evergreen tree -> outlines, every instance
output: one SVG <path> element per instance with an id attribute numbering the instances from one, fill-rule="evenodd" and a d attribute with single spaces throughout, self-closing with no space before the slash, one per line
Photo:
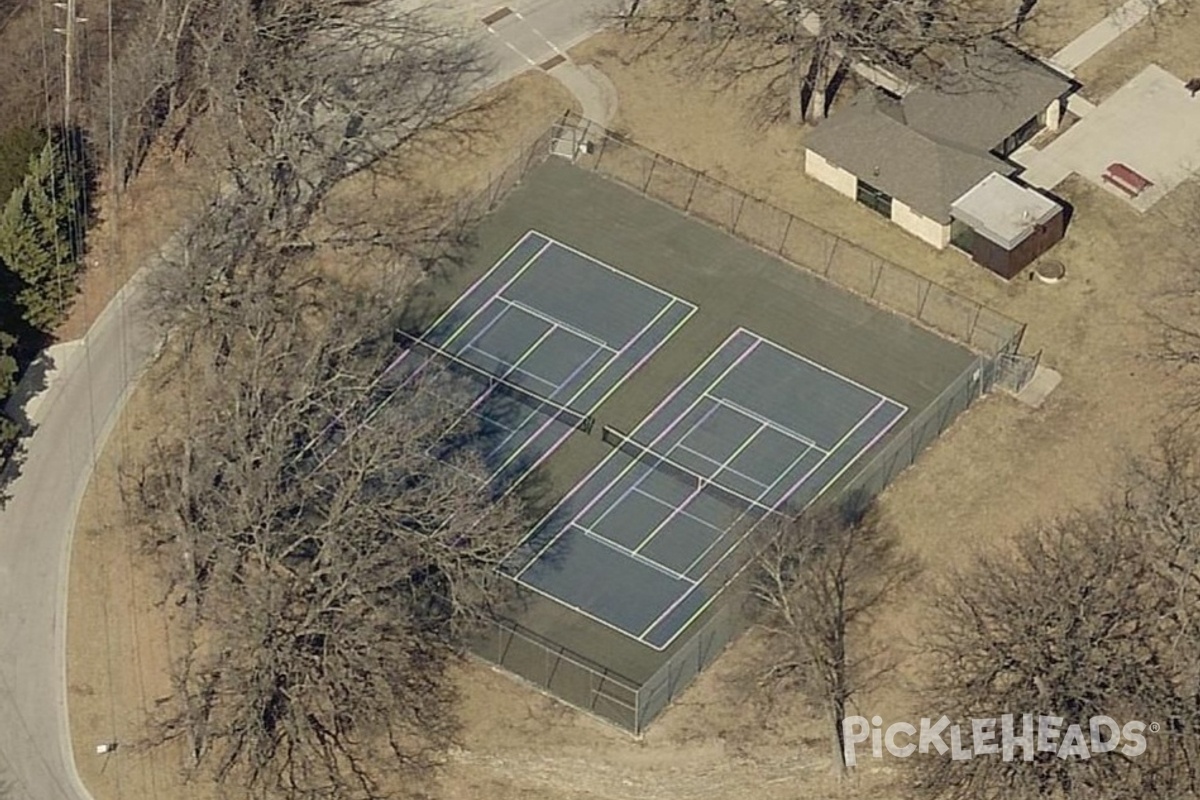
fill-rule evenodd
<path id="1" fill-rule="evenodd" d="M 15 359 L 10 353 L 11 348 L 16 344 L 16 338 L 0 330 L 0 406 L 10 396 L 16 384 L 17 363 Z"/>
<path id="2" fill-rule="evenodd" d="M 15 358 L 10 355 L 10 350 L 16 343 L 16 338 L 0 331 L 0 463 L 18 439 L 19 427 L 2 413 L 4 403 L 16 387 L 16 375 L 18 366 Z"/>
<path id="3" fill-rule="evenodd" d="M 26 320 L 35 328 L 47 332 L 62 320 L 77 287 L 78 265 L 85 219 L 79 175 L 81 159 L 67 157 L 79 153 L 63 135 L 55 134 L 31 161 L 23 184 L 12 192 L 0 215 L 0 258 L 20 283 L 16 296 Z"/>
<path id="4" fill-rule="evenodd" d="M 31 158 L 43 150 L 48 140 L 45 130 L 37 127 L 16 127 L 0 133 L 0 208 L 5 203 L 11 192 L 23 183 Z"/>

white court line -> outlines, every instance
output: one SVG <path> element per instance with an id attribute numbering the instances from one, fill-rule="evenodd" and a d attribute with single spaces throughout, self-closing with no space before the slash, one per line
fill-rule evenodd
<path id="1" fill-rule="evenodd" d="M 616 353 L 617 349 L 595 336 L 575 327 L 560 319 L 521 302 L 500 295 L 496 299 L 529 315 L 562 329 L 595 346 Z"/>
<path id="2" fill-rule="evenodd" d="M 741 511 L 733 521 L 723 530 L 710 526 L 721 533 L 702 551 L 706 553 L 723 537 L 725 532 L 737 525 L 750 514 L 757 507 L 767 507 L 766 503 L 761 502 L 766 495 L 787 475 L 797 462 L 803 459 L 811 449 L 806 446 L 805 451 L 792 462 L 771 484 L 764 486 L 761 492 L 754 498 L 754 502 Z M 750 436 L 746 438 L 738 448 L 730 454 L 713 474 L 714 479 L 709 482 L 715 482 L 715 477 L 727 469 L 727 465 L 734 460 L 767 428 L 760 424 L 759 428 Z M 767 516 L 775 510 L 775 506 L 770 506 L 767 514 L 759 518 L 751 528 L 755 527 Z M 652 630 L 654 625 L 663 618 L 661 617 L 645 630 Z M 671 612 L 676 604 L 672 604 L 663 614 Z M 648 539 L 639 544 L 638 551 L 647 543 Z M 695 559 L 688 566 L 688 570 L 697 563 Z M 687 500 L 689 504 L 696 495 L 694 494 Z M 658 533 L 657 529 L 649 538 Z M 697 494 L 704 490 L 701 486 Z"/>
<path id="3" fill-rule="evenodd" d="M 763 492 L 759 496 L 760 500 L 768 494 L 801 462 L 812 452 L 814 448 L 807 448 L 789 463 Z M 705 558 L 724 536 L 747 516 L 743 513 L 724 531 L 722 536 L 715 540 L 690 564 L 685 572 L 689 572 L 697 564 Z M 765 516 L 754 522 L 750 530 L 727 548 L 725 555 L 734 550 L 766 517 Z M 785 503 L 798 489 L 800 484 L 792 487 L 779 501 L 768 507 L 772 512 Z M 718 560 L 717 564 L 724 560 L 724 555 Z M 709 574 L 710 570 L 704 574 Z"/>
<path id="4" fill-rule="evenodd" d="M 637 281 L 669 299 L 648 322 L 607 361 L 603 367 L 589 378 L 564 404 L 569 407 L 608 371 L 611 364 L 619 360 L 633 344 L 641 340 L 664 315 L 678 304 L 685 306 L 688 310 L 681 320 L 644 355 L 621 375 L 614 385 L 589 407 L 585 415 L 590 415 L 627 381 L 650 358 L 675 336 L 679 330 L 698 311 L 696 306 L 646 283 Z M 502 493 L 500 497 L 505 497 L 514 490 L 548 458 L 554 453 L 561 444 L 574 431 L 568 430 L 538 457 L 530 467 Z M 555 418 L 551 417 L 542 424 L 513 455 L 502 464 L 495 474 L 499 474 L 551 425 Z M 609 269 L 614 269 L 594 259 L 598 264 Z"/>
<path id="5" fill-rule="evenodd" d="M 876 444 L 908 412 L 906 407 L 894 401 L 888 401 L 895 407 L 901 411 L 885 426 L 849 461 L 822 487 L 814 498 L 812 503 L 818 499 L 832 486 L 840 479 L 842 475 Z"/>
<path id="6" fill-rule="evenodd" d="M 478 409 L 495 392 L 496 386 L 492 385 L 479 394 L 453 422 L 445 428 L 442 434 L 443 437 L 456 428 L 470 415 L 485 416 Z M 546 329 L 521 355 L 511 366 L 509 370 L 497 377 L 506 380 L 513 370 L 518 369 L 519 365 L 533 353 L 542 341 L 552 334 L 555 329 L 551 327 Z M 484 333 L 482 332 L 474 337 L 467 343 L 466 347 L 470 347 Z M 510 431 L 497 447 L 501 446 L 511 438 L 515 431 Z M 489 323 L 489 327 L 502 316 L 506 312 L 502 313 Z"/>
<path id="7" fill-rule="evenodd" d="M 467 328 L 480 313 L 497 299 L 501 297 L 503 292 L 520 278 L 545 251 L 550 247 L 551 243 L 547 242 L 510 278 L 482 305 L 471 314 L 444 342 L 440 342 L 437 346 L 442 349 L 450 351 L 450 346 Z M 426 335 L 435 328 L 436 324 L 426 331 Z"/>
<path id="8" fill-rule="evenodd" d="M 489 359 L 497 365 L 506 369 L 506 374 L 519 373 L 547 387 L 552 391 L 556 391 L 562 387 L 533 372 L 517 367 L 494 354 L 471 343 L 464 348 L 463 352 L 469 350 Z"/>
<path id="9" fill-rule="evenodd" d="M 673 431 L 707 397 L 705 389 L 681 412 L 676 415 L 669 423 L 644 449 L 654 455 L 653 446 Z M 640 458 L 635 458 L 605 487 L 600 494 L 584 507 L 579 513 L 584 515 L 602 497 L 608 494 L 611 487 L 619 481 L 632 469 L 644 461 Z M 715 378 L 710 383 L 707 388 L 718 383 L 732 370 L 753 351 L 756 345 L 752 345 L 742 353 Z M 646 535 L 639 547 L 643 545 L 657 533 L 659 529 L 669 521 L 670 516 Z M 697 485 L 696 489 L 684 500 L 683 506 L 702 491 L 702 485 Z M 692 424 L 684 434 L 686 436 L 707 419 L 707 413 L 701 420 Z M 611 502 L 605 512 L 606 515 L 613 507 L 621 502 L 626 492 Z M 632 432 L 629 438 L 633 438 Z"/>
<path id="10" fill-rule="evenodd" d="M 643 641 L 640 637 L 634 635 L 629 630 L 599 616 L 587 609 L 565 600 L 557 595 L 532 584 L 521 581 L 522 585 L 527 589 L 564 607 L 595 623 L 646 645 L 657 651 L 661 651 L 666 648 L 660 648 Z M 691 580 L 684 577 L 679 581 L 691 584 Z M 695 589 L 693 583 L 692 588 L 688 590 L 688 595 Z"/>
<path id="11" fill-rule="evenodd" d="M 588 408 L 588 416 L 600 406 L 649 360 L 664 345 L 672 339 L 696 311 L 696 307 L 687 304 L 688 312 L 632 366 L 624 370 L 615 383 L 605 391 L 603 395 Z M 647 324 L 635 339 L 626 344 L 567 401 L 568 405 L 573 402 L 593 385 L 602 375 L 606 374 L 611 364 L 621 358 L 634 341 L 638 340 L 669 308 L 673 308 L 678 301 L 672 300 L 656 316 L 652 322 Z M 574 431 L 568 430 L 538 457 L 522 476 L 503 492 L 501 497 L 505 497 L 514 490 L 546 460 L 553 454 L 565 439 Z M 502 467 L 503 468 L 520 454 L 529 443 L 539 438 L 542 432 L 554 422 L 554 418 L 550 417 L 543 424 Z M 560 503 L 565 502 L 570 497 L 569 493 Z"/>
<path id="12" fill-rule="evenodd" d="M 715 349 L 641 421 L 631 433 L 631 437 L 651 420 L 665 407 L 705 369 L 737 335 L 736 331 L 728 337 Z M 531 533 L 510 552 L 509 556 L 516 552 L 524 542 L 536 533 L 542 524 L 573 498 L 575 494 L 590 482 L 592 478 L 621 452 L 614 449 L 580 480 L 572 488 L 567 494 L 530 529 Z M 596 492 L 592 498 L 571 520 L 577 519 L 585 513 L 619 480 L 638 462 L 634 461 L 615 478 L 606 485 L 601 492 Z M 513 577 L 518 580 L 521 574 L 541 556 L 561 535 L 561 531 L 551 541 L 530 559 L 526 566 Z"/>
<path id="13" fill-rule="evenodd" d="M 812 451 L 822 452 L 822 457 L 818 465 L 809 470 L 798 480 L 789 489 L 770 509 L 774 510 L 786 503 L 828 459 L 831 455 L 839 450 L 852 435 L 887 402 L 901 411 L 901 416 L 907 411 L 906 407 L 892 399 L 884 396 L 806 358 L 790 351 L 744 328 L 739 328 L 690 375 L 641 422 L 631 434 L 631 438 L 668 404 L 727 346 L 741 333 L 748 334 L 760 342 L 764 342 L 787 354 L 795 357 L 801 361 L 819 367 L 825 372 L 866 391 L 880 400 L 872 411 L 859 419 L 853 427 L 828 452 L 812 446 L 794 460 L 779 476 L 768 490 L 779 484 Z M 571 608 L 586 617 L 637 640 L 657 651 L 662 651 L 671 646 L 681 633 L 689 627 L 698 616 L 702 615 L 722 591 L 718 591 L 709 598 L 684 622 L 673 631 L 666 642 L 661 646 L 653 644 L 646 639 L 646 634 L 651 631 L 681 604 L 691 597 L 696 587 L 711 576 L 741 545 L 767 517 L 763 517 L 758 520 L 734 542 L 728 546 L 714 564 L 692 583 L 692 587 L 683 593 L 661 614 L 646 628 L 639 634 L 634 634 L 627 630 L 600 618 L 585 609 L 581 609 L 569 603 L 565 603 L 559 598 L 527 584 L 530 589 Z M 863 447 L 851 462 L 841 470 L 836 477 L 822 488 L 821 494 L 829 488 L 850 465 L 854 463 L 888 431 L 901 418 L 897 416 L 888 426 Z M 570 497 L 580 488 L 619 451 L 614 451 L 572 490 Z M 689 570 L 709 555 L 711 551 L 720 541 L 719 537 L 689 566 Z M 734 577 L 745 569 L 749 562 L 738 569 Z M 611 487 L 610 483 L 596 499 L 603 495 Z M 742 359 L 754 349 L 752 348 L 742 353 Z M 534 563 L 541 554 L 540 552 L 528 564 Z M 710 391 L 717 381 L 705 390 L 706 394 Z M 712 395 L 710 399 L 721 400 Z M 694 402 L 684 414 L 692 409 Z M 674 425 L 680 420 L 677 416 Z M 729 583 L 726 581 L 722 588 Z M 656 443 L 661 435 L 655 439 Z M 731 531 L 735 526 L 730 526 Z"/>
<path id="14" fill-rule="evenodd" d="M 830 453 L 824 456 L 818 463 L 796 482 L 773 508 L 781 505 L 798 491 L 817 470 L 869 419 L 887 402 L 896 403 L 885 396 L 841 438 Z M 738 549 L 763 520 L 760 519 L 726 549 L 713 565 L 695 580 L 697 585 L 704 582 L 730 555 Z M 732 577 L 722 585 L 721 590 L 715 593 L 681 625 L 672 634 L 668 642 L 658 649 L 666 649 L 689 626 L 699 617 L 733 579 Z M 651 630 L 690 595 L 691 589 L 668 607 L 642 635 Z M 834 482 L 829 480 L 806 506 L 807 509 Z M 750 562 L 748 561 L 736 571 L 734 578 L 742 572 Z M 865 447 L 860 449 L 853 462 L 867 449 Z M 876 436 L 871 442 L 872 445 L 880 437 Z M 648 642 L 644 642 L 649 646 L 655 647 Z"/>
<path id="15" fill-rule="evenodd" d="M 689 506 L 694 499 L 703 493 L 706 484 L 701 480 L 696 488 L 672 514 L 643 540 L 635 551 L 639 552 L 648 545 L 675 516 Z M 708 483 L 717 483 L 716 479 L 729 463 L 742 453 L 761 432 L 766 427 L 760 424 L 754 433 L 744 439 L 733 452 L 728 455 L 724 461 L 718 463 L 718 467 L 706 479 Z M 683 442 L 698 428 L 700 423 L 696 424 L 669 449 L 666 455 L 668 459 Z M 752 504 L 737 517 L 738 521 L 754 506 Z M 755 498 L 755 502 L 763 496 L 760 492 L 759 498 Z M 764 488 L 764 492 L 770 490 Z"/>
<path id="16" fill-rule="evenodd" d="M 503 471 L 527 446 L 528 441 L 533 438 L 549 424 L 559 419 L 559 412 L 552 412 L 547 417 L 547 421 L 540 425 L 533 436 L 528 435 L 517 447 L 513 454 L 506 458 L 500 466 L 488 476 L 487 480 L 489 484 L 498 477 Z M 604 351 L 597 348 L 592 351 L 588 358 L 576 366 L 563 384 L 556 386 L 547 396 L 551 401 L 569 409 L 570 399 L 562 403 L 555 399 L 558 393 L 576 377 L 580 372 L 587 368 L 598 355 L 602 355 Z M 523 430 L 530 421 L 544 415 L 540 408 L 531 410 L 514 429 L 512 433 Z M 611 362 L 613 356 L 609 355 L 608 359 L 604 361 L 599 371 L 603 372 Z M 511 436 L 505 439 L 503 443 L 490 451 L 489 456 L 508 443 Z M 568 436 L 575 430 L 573 425 L 566 431 Z M 554 444 L 555 450 L 562 439 Z M 524 474 L 518 481 L 524 479 Z"/>
<path id="17" fill-rule="evenodd" d="M 711 396 L 713 400 L 719 404 L 727 407 L 736 412 L 745 416 L 754 421 L 783 435 L 796 440 L 811 448 L 826 452 L 816 442 L 801 434 L 786 427 L 781 424 L 727 399 L 715 396 Z"/>
<path id="18" fill-rule="evenodd" d="M 841 375 L 743 328 L 738 328 L 759 340 L 801 360 L 819 367 L 826 372 L 867 391 L 879 399 L 870 412 L 860 418 L 816 464 L 790 487 L 777 503 L 771 506 L 772 511 L 782 505 L 800 489 L 854 433 L 886 403 L 908 410 L 892 399 L 860 385 Z M 765 518 L 761 518 L 752 525 L 734 542 L 729 545 L 712 566 L 696 579 L 696 586 L 704 582 L 757 528 Z M 711 603 L 722 592 L 718 591 L 711 597 L 672 633 L 666 644 L 661 649 L 665 649 L 704 612 Z M 689 590 L 668 607 L 650 626 L 643 631 L 639 639 L 649 646 L 655 647 L 644 639 L 645 635 L 661 622 L 691 595 Z M 836 480 L 849 467 L 843 467 L 834 479 L 825 483 L 806 507 L 811 506 Z M 881 437 L 882 433 L 874 437 L 868 445 L 861 448 L 851 461 L 852 464 Z M 772 483 L 772 489 L 806 455 L 807 451 Z M 743 564 L 738 573 L 746 568 Z M 698 563 L 698 558 L 689 568 Z M 722 587 L 728 585 L 728 580 Z"/>
<path id="19" fill-rule="evenodd" d="M 586 536 L 623 555 L 637 562 L 642 563 L 677 580 L 695 585 L 691 579 L 653 560 L 640 555 L 598 533 L 597 533 L 582 525 L 573 522 L 568 524 L 568 529 L 572 527 L 581 532 Z"/>
<path id="20" fill-rule="evenodd" d="M 886 396 L 860 383 L 800 354 L 744 328 L 739 328 L 737 329 L 757 338 L 764 343 L 796 359 L 812 366 L 879 399 L 892 400 Z"/>
<path id="21" fill-rule="evenodd" d="M 715 530 L 719 532 L 723 532 L 723 530 L 710 522 L 687 511 L 679 508 L 676 504 L 671 503 L 656 495 L 650 493 L 640 488 L 635 488 L 633 492 L 646 498 L 666 508 L 679 510 L 680 516 L 684 516 Z"/>
<path id="22" fill-rule="evenodd" d="M 614 500 L 608 504 L 604 511 L 596 520 L 595 525 L 604 519 L 607 515 L 621 504 L 626 498 L 630 494 L 637 491 L 647 496 L 653 496 L 648 493 L 640 490 L 641 484 L 654 474 L 655 470 L 647 464 L 647 471 L 636 479 L 633 484 L 624 491 Z M 693 425 L 692 429 L 704 422 L 715 409 L 712 409 L 698 422 Z M 666 504 L 674 507 L 676 504 Z"/>
<path id="23" fill-rule="evenodd" d="M 620 277 L 637 283 L 659 294 L 690 306 L 695 307 L 692 303 L 636 276 L 615 267 L 576 248 L 539 231 L 532 231 L 541 238 L 578 256 L 591 261 L 614 273 Z"/>
<path id="24" fill-rule="evenodd" d="M 727 466 L 723 471 L 734 475 L 756 486 L 765 488 L 769 485 L 763 483 L 759 480 L 736 469 Z M 711 464 L 720 466 L 721 462 L 701 452 L 681 444 L 676 447 L 687 452 Z M 716 475 L 715 472 L 710 475 Z"/>
<path id="25" fill-rule="evenodd" d="M 449 350 L 449 345 L 465 331 L 485 309 L 491 308 L 494 302 L 506 288 L 518 279 L 537 259 L 550 246 L 551 242 L 545 242 L 511 277 L 460 324 L 446 341 L 434 346 L 457 355 L 459 351 Z M 425 362 L 417 366 L 413 373 L 405 378 L 376 408 L 366 419 L 367 423 L 406 386 L 434 360 L 432 356 L 428 356 Z M 487 276 L 480 279 L 432 324 L 423 333 L 420 340 L 425 343 L 425 337 L 439 325 Z M 483 330 L 473 336 L 466 345 L 469 346 L 487 332 L 503 317 L 508 309 L 504 309 L 500 313 L 489 319 Z M 407 356 L 412 351 L 409 347 L 401 353 L 381 374 L 376 383 Z M 490 274 L 503 262 L 503 258 L 486 273 Z M 505 256 L 510 255 L 515 246 Z M 460 417 L 455 423 L 456 424 L 464 417 Z M 530 235 L 526 234 L 522 241 Z"/>
<path id="26" fill-rule="evenodd" d="M 426 330 L 426 334 L 442 322 L 482 284 L 530 237 L 535 236 L 547 243 L 552 241 L 531 229 L 523 235 L 482 275 L 465 290 L 455 300 Z M 395 366 L 407 357 L 412 349 L 405 349 L 401 354 L 386 366 L 369 384 L 364 394 L 369 394 Z M 377 407 L 376 411 L 369 414 L 365 422 L 369 423 L 382 405 L 388 403 L 400 389 L 397 389 L 389 394 Z M 301 458 L 317 443 L 318 436 L 309 441 L 295 458 Z M 527 261 L 519 270 L 523 270 L 528 268 L 531 261 Z M 493 298 L 488 298 L 483 305 L 490 303 Z"/>
<path id="27" fill-rule="evenodd" d="M 837 452 L 852 435 L 886 403 L 889 402 L 888 398 L 881 398 L 871 410 L 857 421 L 837 442 L 832 449 L 823 456 L 814 467 L 805 474 L 795 486 L 793 492 L 803 486 L 810 476 L 822 467 L 833 454 Z"/>
<path id="28" fill-rule="evenodd" d="M 551 247 L 551 242 L 547 241 L 545 244 L 538 248 L 538 252 L 536 252 L 527 259 L 516 272 L 495 291 L 473 312 L 459 325 L 445 342 L 439 342 L 436 346 L 445 350 L 450 350 L 450 346 L 467 328 L 484 309 L 493 304 L 500 295 L 504 294 L 504 290 L 509 288 L 513 284 L 533 265 L 535 261 L 541 258 L 541 254 L 546 252 Z M 430 333 L 430 331 L 434 330 L 458 305 L 470 295 L 470 291 L 474 291 L 475 287 L 483 280 L 481 279 L 472 284 L 467 294 L 460 295 L 453 305 L 445 309 L 445 312 L 430 325 L 421 336 L 422 342 Z M 487 271 L 488 275 L 501 264 L 503 264 L 503 260 L 500 260 L 492 269 Z M 546 236 L 538 236 L 543 240 Z"/>
<path id="29" fill-rule="evenodd" d="M 459 295 L 451 305 L 428 326 L 425 333 L 433 330 L 439 325 L 457 308 L 470 298 L 473 293 L 496 272 L 503 263 L 525 242 L 530 238 L 535 236 L 547 243 L 551 241 L 532 229 L 527 232 L 513 245 L 481 276 Z M 502 291 L 503 287 L 487 298 L 482 305 L 487 305 Z M 528 268 L 537 254 L 532 258 L 526 261 L 518 271 L 522 272 Z M 546 247 L 542 246 L 538 252 L 542 252 Z"/>

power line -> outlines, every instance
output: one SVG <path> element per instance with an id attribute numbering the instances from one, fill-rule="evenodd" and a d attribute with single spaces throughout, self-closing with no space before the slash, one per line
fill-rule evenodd
<path id="1" fill-rule="evenodd" d="M 87 18 L 77 16 L 77 0 L 66 0 L 62 2 L 54 2 L 55 7 L 66 11 L 64 27 L 53 29 L 58 33 L 63 34 L 65 39 L 64 68 L 64 111 L 63 124 L 64 128 L 70 128 L 72 119 L 72 109 L 76 55 L 76 24 L 87 22 Z"/>

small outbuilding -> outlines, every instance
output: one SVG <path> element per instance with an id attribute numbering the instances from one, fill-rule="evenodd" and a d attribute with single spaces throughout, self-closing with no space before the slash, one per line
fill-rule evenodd
<path id="1" fill-rule="evenodd" d="M 1068 77 L 1000 42 L 992 42 L 959 63 L 947 66 L 929 85 L 917 86 L 902 97 L 877 88 L 866 89 L 807 136 L 805 173 L 864 205 L 940 250 L 953 244 L 993 271 L 1009 279 L 1063 235 L 1064 209 L 1057 202 L 1011 180 L 1021 169 L 1007 157 L 1042 129 L 1058 129 L 1065 100 L 1077 87 Z"/>
<path id="2" fill-rule="evenodd" d="M 951 243 L 970 254 L 975 261 L 1009 280 L 1060 240 L 1065 233 L 1065 209 L 1058 203 L 1035 190 L 1019 184 L 1005 176 L 993 172 L 951 204 Z"/>

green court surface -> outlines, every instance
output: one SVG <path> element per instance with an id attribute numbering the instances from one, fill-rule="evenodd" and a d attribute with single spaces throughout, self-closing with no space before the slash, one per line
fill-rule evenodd
<path id="1" fill-rule="evenodd" d="M 661 296 L 696 309 L 666 335 L 643 346 L 647 356 L 598 402 L 579 407 L 599 423 L 592 432 L 571 431 L 538 466 L 536 480 L 521 480 L 519 489 L 541 517 L 559 508 L 575 489 L 582 508 L 600 489 L 580 487 L 615 454 L 601 429 L 635 432 L 642 426 L 666 425 L 689 410 L 682 401 L 658 422 L 654 413 L 709 360 L 738 336 L 767 343 L 776 356 L 753 363 L 735 380 L 713 378 L 691 391 L 698 399 L 736 409 L 757 403 L 778 442 L 798 448 L 791 466 L 768 469 L 743 458 L 737 474 L 757 476 L 764 486 L 805 459 L 833 453 L 869 417 L 853 451 L 830 462 L 801 496 L 805 504 L 816 497 L 835 498 L 854 482 L 859 470 L 972 367 L 978 357 L 970 351 L 705 224 L 567 162 L 553 158 L 534 169 L 479 226 L 465 262 L 430 280 L 408 314 L 430 325 L 532 232 L 658 290 L 645 296 L 655 301 L 637 320 L 659 309 Z M 562 594 L 579 588 L 589 562 L 598 570 L 620 570 L 620 562 L 606 556 L 576 556 L 569 581 L 534 571 L 512 620 L 538 637 L 638 686 L 660 670 L 718 610 L 715 605 L 688 600 L 687 614 L 638 614 L 640 600 L 625 608 L 586 608 L 587 600 L 563 600 Z M 721 592 L 706 569 L 719 558 L 662 544 L 693 534 L 669 527 L 652 542 L 629 531 L 643 513 L 625 502 L 624 528 L 610 534 L 622 555 L 672 565 L 673 575 L 708 592 L 710 600 Z M 706 456 L 702 439 L 672 439 L 674 449 L 729 475 L 727 451 L 768 440 L 759 428 L 737 434 L 744 418 L 726 414 Z M 601 293 L 592 301 L 575 299 L 573 309 L 558 314 L 587 321 L 588 331 L 610 328 L 633 313 Z M 491 642 L 482 655 L 539 684 L 547 665 L 513 663 L 503 643 Z M 562 526 L 584 527 L 574 510 L 546 532 L 546 542 L 560 541 Z M 552 686 L 550 690 L 609 719 L 619 716 Z M 782 374 L 796 376 L 773 395 L 755 390 Z M 553 293 L 535 297 L 539 308 L 554 306 Z M 524 571 L 549 544 L 529 554 L 520 568 Z M 810 406 L 796 410 L 787 399 L 794 395 Z M 663 604 L 676 601 L 664 587 Z M 825 381 L 828 389 L 804 390 Z M 787 500 L 775 492 L 769 504 Z M 547 658 L 541 653 L 512 658 Z M 596 692 L 594 684 L 577 692 Z"/>

